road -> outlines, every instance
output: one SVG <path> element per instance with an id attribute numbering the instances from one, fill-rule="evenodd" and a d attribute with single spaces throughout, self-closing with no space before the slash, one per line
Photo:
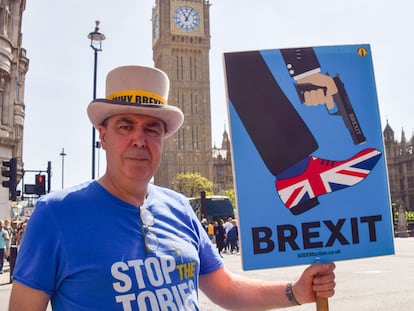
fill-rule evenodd
<path id="1" fill-rule="evenodd" d="M 414 310 L 414 296 L 412 292 L 414 288 L 414 238 L 395 238 L 396 255 L 393 255 L 337 262 L 336 277 L 337 284 L 335 296 L 329 300 L 329 309 L 335 311 L 381 311 Z M 299 275 L 305 266 L 300 266 L 272 269 L 249 271 L 241 271 L 241 257 L 237 255 L 224 255 L 225 266 L 235 273 L 248 275 L 253 278 L 287 280 L 293 279 Z M 8 304 L 11 287 L 9 283 L 9 273 L 0 275 L 0 311 L 6 311 Z M 224 310 L 210 302 L 206 296 L 200 293 L 200 303 L 202 311 L 219 311 Z M 287 309 L 294 311 L 310 311 L 316 310 L 316 304 L 309 304 Z"/>

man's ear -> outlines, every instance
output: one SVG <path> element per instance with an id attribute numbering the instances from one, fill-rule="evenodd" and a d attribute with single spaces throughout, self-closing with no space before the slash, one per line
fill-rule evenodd
<path id="1" fill-rule="evenodd" d="M 105 128 L 104 126 L 100 126 L 98 127 L 100 142 L 101 142 L 101 146 L 104 150 L 105 148 L 105 137 L 106 131 L 105 133 Z"/>

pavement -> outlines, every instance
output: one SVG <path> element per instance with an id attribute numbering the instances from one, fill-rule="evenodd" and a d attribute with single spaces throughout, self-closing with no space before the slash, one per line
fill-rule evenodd
<path id="1" fill-rule="evenodd" d="M 336 295 L 329 299 L 329 309 L 333 311 L 381 311 L 414 310 L 414 297 L 413 293 L 414 287 L 414 238 L 395 238 L 395 255 L 384 256 L 336 262 Z M 292 280 L 300 275 L 305 266 L 296 266 L 263 270 L 243 271 L 241 267 L 241 256 L 234 254 L 224 254 L 224 260 L 226 268 L 235 273 L 265 280 Z M 7 311 L 11 288 L 8 264 L 5 260 L 5 273 L 0 276 L 0 311 Z M 200 291 L 200 306 L 202 311 L 220 311 L 224 310 L 213 303 Z M 301 305 L 287 309 L 294 311 L 316 311 L 316 304 Z"/>

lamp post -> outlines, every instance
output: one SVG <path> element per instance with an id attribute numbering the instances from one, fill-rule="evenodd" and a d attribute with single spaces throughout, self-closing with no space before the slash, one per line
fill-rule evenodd
<path id="1" fill-rule="evenodd" d="M 95 147 L 96 147 L 97 150 L 98 148 L 98 156 L 97 171 L 97 176 L 99 179 L 100 173 L 100 153 L 101 145 L 100 141 L 96 141 Z"/>
<path id="2" fill-rule="evenodd" d="M 93 90 L 93 100 L 97 99 L 96 98 L 97 71 L 97 66 L 98 52 L 102 50 L 102 41 L 105 40 L 105 35 L 99 32 L 99 27 L 100 21 L 95 21 L 96 25 L 94 31 L 88 34 L 88 39 L 90 39 L 90 46 L 94 51 L 94 67 Z M 95 136 L 96 134 L 95 129 L 92 125 L 92 179 L 95 179 L 95 156 L 96 140 Z"/>
<path id="3" fill-rule="evenodd" d="M 60 155 L 62 158 L 62 186 L 61 186 L 63 190 L 64 186 L 64 158 L 67 154 L 64 152 L 64 148 L 62 148 L 62 153 L 61 151 Z"/>

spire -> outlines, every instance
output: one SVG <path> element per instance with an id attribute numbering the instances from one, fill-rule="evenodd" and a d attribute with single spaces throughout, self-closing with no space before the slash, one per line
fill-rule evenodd
<path id="1" fill-rule="evenodd" d="M 385 128 L 383 132 L 384 140 L 388 142 L 393 142 L 394 140 L 394 132 L 388 122 L 388 118 L 386 121 L 386 123 L 387 123 Z"/>
<path id="2" fill-rule="evenodd" d="M 223 137 L 221 149 L 226 150 L 230 150 L 230 142 L 228 134 L 226 129 L 226 125 L 225 123 L 224 128 Z"/>
<path id="3" fill-rule="evenodd" d="M 402 127 L 401 138 L 401 144 L 405 144 L 406 143 L 406 139 L 404 130 Z"/>

